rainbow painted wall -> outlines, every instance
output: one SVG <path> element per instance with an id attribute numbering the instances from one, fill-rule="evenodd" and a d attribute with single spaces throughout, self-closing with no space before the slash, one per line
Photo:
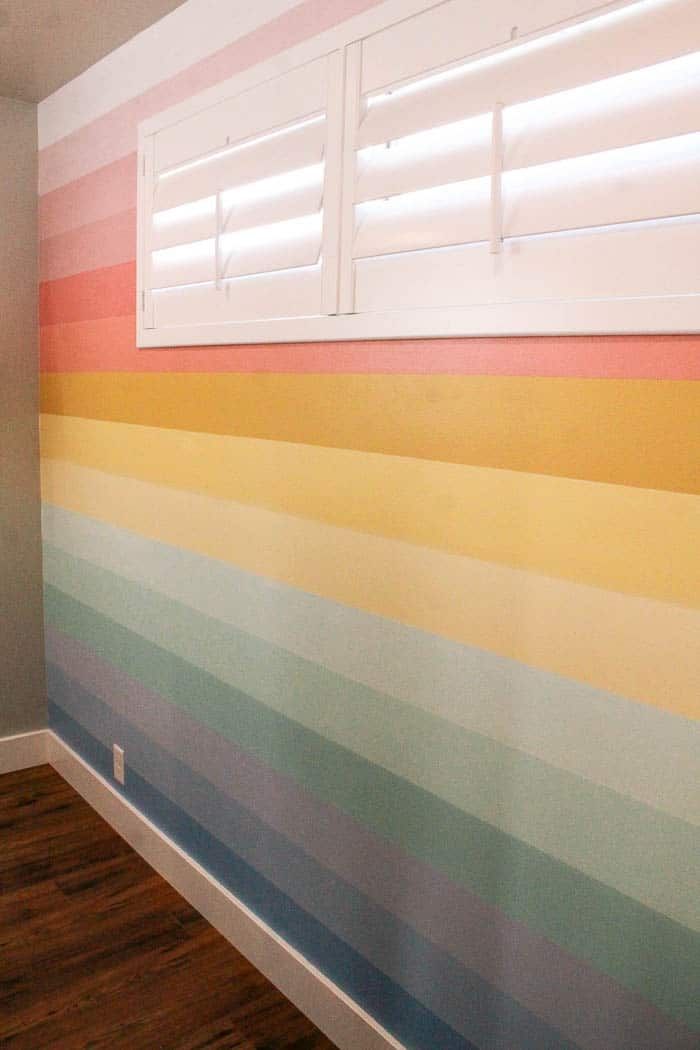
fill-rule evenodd
<path id="1" fill-rule="evenodd" d="M 107 777 L 113 740 L 126 747 L 128 798 L 403 1042 L 416 1050 L 696 1050 L 700 1044 L 700 895 L 698 887 L 700 732 L 700 337 L 517 339 L 150 350 L 135 349 L 135 145 L 138 120 L 367 6 L 367 0 L 331 5 L 308 0 L 253 33 L 59 139 L 41 151 L 42 470 L 46 624 L 51 728 Z"/>

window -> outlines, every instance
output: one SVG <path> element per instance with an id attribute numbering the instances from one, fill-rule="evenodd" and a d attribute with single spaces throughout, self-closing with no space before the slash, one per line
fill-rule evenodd
<path id="1" fill-rule="evenodd" d="M 146 217 L 144 269 L 146 325 L 156 330 L 284 317 L 321 315 L 335 310 L 335 300 L 329 289 L 338 248 L 325 212 L 338 205 L 338 170 L 341 140 L 339 91 L 342 86 L 342 54 L 335 53 L 256 86 L 156 133 L 151 139 L 143 180 L 152 171 L 148 192 L 153 203 Z M 329 111 L 329 100 L 336 102 L 334 113 Z"/>
<path id="2" fill-rule="evenodd" d="M 324 55 L 330 34 L 284 55 L 285 70 L 278 73 L 279 59 L 156 118 L 140 129 L 139 346 L 227 342 L 551 332 L 700 330 L 700 105 L 700 28 L 695 0 L 645 0 L 604 6 L 572 0 L 543 0 L 535 6 L 499 0 L 475 15 L 473 0 L 449 0 L 358 38 L 348 38 Z M 362 23 L 355 19 L 340 29 L 348 35 Z"/>

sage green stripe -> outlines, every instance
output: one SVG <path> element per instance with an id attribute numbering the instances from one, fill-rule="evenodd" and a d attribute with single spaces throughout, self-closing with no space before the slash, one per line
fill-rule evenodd
<path id="1" fill-rule="evenodd" d="M 650 705 L 634 702 L 582 683 L 481 650 L 248 573 L 236 567 L 46 503 L 42 511 L 42 533 L 47 543 L 249 634 L 384 695 L 388 695 L 536 759 L 700 827 L 700 724 Z"/>
<path id="2" fill-rule="evenodd" d="M 441 798 L 447 802 L 694 929 L 700 929 L 700 896 L 697 892 L 695 861 L 700 852 L 700 829 L 442 719 L 411 704 L 394 699 L 115 574 L 47 545 L 45 549 L 45 577 L 65 592 L 289 718 Z M 666 878 L 665 865 L 669 855 L 674 856 L 675 879 Z"/>
<path id="3" fill-rule="evenodd" d="M 103 657 L 246 750 L 413 854 L 434 865 L 511 916 L 522 921 L 691 1026 L 700 1027 L 700 1006 L 694 993 L 700 971 L 700 937 L 685 927 L 484 823 L 305 728 L 81 603 L 47 584 L 45 604 L 47 622 L 87 644 Z"/>

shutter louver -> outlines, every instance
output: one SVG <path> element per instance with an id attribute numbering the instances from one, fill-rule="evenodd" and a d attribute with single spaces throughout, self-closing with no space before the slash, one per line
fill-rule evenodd
<path id="1" fill-rule="evenodd" d="M 678 227 L 700 215 L 700 24 L 695 0 L 642 1 L 522 43 L 506 43 L 500 51 L 436 69 L 449 46 L 435 31 L 450 11 L 454 32 L 468 5 L 460 0 L 454 0 L 362 42 L 359 121 L 354 131 L 354 218 L 352 239 L 354 312 L 503 303 L 516 299 L 557 300 L 689 293 L 690 274 L 680 274 L 672 259 L 674 240 L 687 234 Z M 400 36 L 412 42 L 409 59 L 394 60 L 412 79 L 379 85 L 382 69 L 391 69 Z M 598 261 L 598 253 L 630 273 L 613 273 Z"/>
<path id="2" fill-rule="evenodd" d="M 254 319 L 319 315 L 323 306 L 323 221 L 328 133 L 328 102 L 333 75 L 337 76 L 339 55 L 327 56 L 264 83 L 157 133 L 153 140 L 153 207 L 148 231 L 149 265 L 148 281 L 155 327 L 244 321 Z"/>

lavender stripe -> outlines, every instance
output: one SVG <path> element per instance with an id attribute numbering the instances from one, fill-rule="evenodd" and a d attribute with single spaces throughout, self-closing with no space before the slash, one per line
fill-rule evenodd
<path id="1" fill-rule="evenodd" d="M 346 815 L 303 790 L 291 780 L 275 772 L 95 655 L 89 648 L 51 628 L 47 632 L 47 658 L 167 750 L 176 755 L 235 801 L 255 812 L 261 820 L 296 843 L 321 864 L 335 871 L 367 896 L 578 1043 L 591 1050 L 653 1050 L 697 1050 L 697 1037 L 680 1023 L 666 1016 L 641 996 L 625 988 L 450 881 L 446 876 L 389 844 Z"/>

